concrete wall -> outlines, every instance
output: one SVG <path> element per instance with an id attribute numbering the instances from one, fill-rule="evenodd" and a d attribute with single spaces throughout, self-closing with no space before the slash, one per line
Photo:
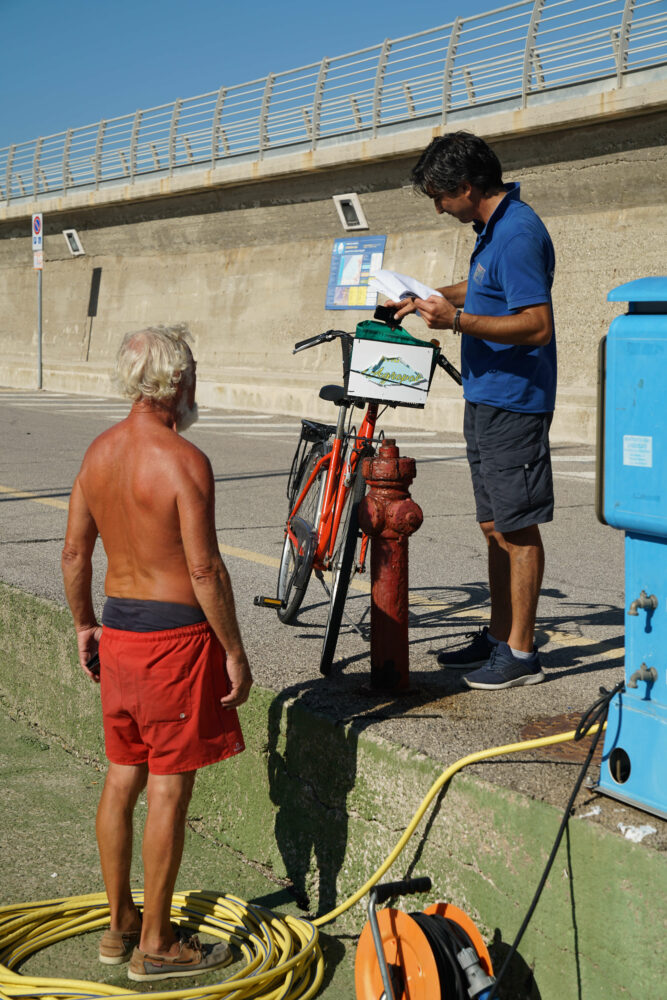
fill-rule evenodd
<path id="1" fill-rule="evenodd" d="M 466 275 L 473 231 L 451 219 L 437 217 L 430 202 L 414 194 L 408 184 L 410 167 L 435 130 L 420 129 L 388 145 L 386 140 L 346 146 L 315 159 L 277 156 L 272 163 L 239 165 L 230 173 L 152 186 L 146 184 L 55 199 L 46 205 L 11 205 L 0 211 L 0 339 L 4 362 L 3 384 L 29 387 L 36 379 L 36 276 L 31 267 L 29 213 L 45 211 L 45 246 L 43 348 L 45 388 L 110 394 L 108 373 L 122 333 L 151 323 L 188 321 L 196 341 L 202 403 L 298 414 L 326 414 L 330 408 L 315 399 L 320 383 L 340 380 L 339 348 L 333 345 L 291 357 L 293 342 L 333 326 L 352 330 L 368 311 L 327 312 L 323 307 L 333 240 L 343 234 L 330 196 L 353 190 L 359 194 L 372 234 L 387 234 L 385 266 L 415 275 L 436 286 Z M 619 99 L 598 95 L 594 105 L 573 101 L 570 118 L 566 106 L 518 120 L 519 112 L 455 123 L 486 136 L 500 155 L 507 180 L 521 180 L 523 197 L 544 217 L 557 249 L 554 295 L 559 351 L 560 385 L 553 439 L 594 440 L 597 343 L 619 308 L 605 303 L 608 289 L 637 277 L 665 273 L 667 100 L 664 86 Z M 406 423 L 458 431 L 461 421 L 460 391 L 440 372 L 424 412 L 402 410 Z M 61 230 L 76 227 L 87 255 L 70 258 Z M 456 361 L 459 348 L 454 336 L 442 333 L 444 352 Z M 99 282 L 96 316 L 88 316 L 94 272 Z M 407 324 L 417 336 L 426 330 L 417 318 Z"/>

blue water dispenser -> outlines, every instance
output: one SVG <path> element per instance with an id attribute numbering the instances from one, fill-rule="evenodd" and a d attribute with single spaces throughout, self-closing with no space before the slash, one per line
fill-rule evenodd
<path id="1" fill-rule="evenodd" d="M 627 313 L 614 319 L 600 347 L 600 397 L 598 440 L 597 515 L 602 522 L 625 531 L 625 691 L 615 696 L 610 705 L 598 790 L 667 820 L 667 276 L 639 279 L 611 290 L 608 301 L 629 303 Z"/>

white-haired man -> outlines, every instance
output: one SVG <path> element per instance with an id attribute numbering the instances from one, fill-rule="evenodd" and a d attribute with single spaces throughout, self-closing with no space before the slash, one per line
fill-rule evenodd
<path id="1" fill-rule="evenodd" d="M 236 709 L 248 699 L 252 680 L 236 617 L 230 581 L 218 549 L 214 517 L 214 479 L 208 457 L 177 433 L 196 420 L 195 364 L 184 327 L 157 327 L 126 335 L 117 358 L 117 380 L 133 404 L 128 417 L 99 436 L 88 448 L 72 491 L 62 563 L 66 594 L 75 623 L 81 667 L 94 680 L 100 680 L 106 751 L 109 767 L 97 814 L 97 834 L 102 871 L 110 907 L 110 927 L 100 942 L 100 960 L 110 965 L 130 961 L 129 978 L 139 981 L 193 975 L 225 964 L 231 956 L 227 944 L 202 945 L 196 937 L 178 936 L 170 922 L 170 906 L 182 854 L 187 811 L 197 769 L 243 751 L 244 746 Z M 147 787 L 148 812 L 143 836 L 144 902 L 141 916 L 131 895 L 132 815 L 142 788 Z M 102 626 L 96 619 L 91 595 L 92 555 L 99 532 L 108 559 Z M 99 649 L 100 674 L 89 668 Z"/>

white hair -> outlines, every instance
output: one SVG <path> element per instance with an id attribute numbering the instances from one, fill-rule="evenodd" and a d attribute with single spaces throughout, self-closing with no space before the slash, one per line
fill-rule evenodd
<path id="1" fill-rule="evenodd" d="M 149 327 L 139 331 L 127 333 L 124 337 L 117 356 L 114 380 L 125 396 L 136 402 L 143 397 L 157 401 L 172 399 L 182 379 L 190 379 L 194 372 L 193 356 L 186 342 L 192 339 L 186 324 L 179 324 L 168 327 L 162 326 Z"/>

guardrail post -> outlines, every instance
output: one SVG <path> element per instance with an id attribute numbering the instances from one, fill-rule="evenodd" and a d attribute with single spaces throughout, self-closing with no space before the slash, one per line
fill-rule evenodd
<path id="1" fill-rule="evenodd" d="M 180 112 L 182 104 L 182 99 L 178 99 L 175 103 L 170 125 L 169 144 L 169 174 L 172 175 L 173 171 L 175 155 L 176 137 Z"/>
<path id="2" fill-rule="evenodd" d="M 72 133 L 72 129 L 68 129 L 65 135 L 65 140 L 63 148 L 62 169 L 62 185 L 64 193 L 67 194 L 67 189 L 71 180 L 71 175 L 69 163 L 69 156 L 71 144 Z"/>
<path id="3" fill-rule="evenodd" d="M 99 124 L 98 132 L 96 142 L 93 164 L 96 188 L 99 188 L 101 177 L 101 157 L 104 138 L 106 127 L 106 121 L 102 120 Z"/>
<path id="4" fill-rule="evenodd" d="M 215 168 L 215 162 L 218 156 L 219 144 L 219 132 L 221 115 L 226 93 L 226 88 L 222 86 L 219 90 L 214 111 L 212 126 L 211 147 L 211 167 Z"/>
<path id="5" fill-rule="evenodd" d="M 383 86 L 383 82 L 389 53 L 391 46 L 391 40 L 385 39 L 383 43 L 378 62 L 375 81 L 373 97 L 373 119 L 372 128 L 374 137 L 376 136 L 378 127 L 381 123 L 381 105 Z"/>
<path id="6" fill-rule="evenodd" d="M 40 136 L 36 141 L 33 162 L 32 178 L 33 184 L 33 196 L 37 196 L 39 193 L 39 176 L 41 151 L 43 140 Z"/>
<path id="7" fill-rule="evenodd" d="M 618 42 L 617 59 L 617 88 L 619 89 L 623 86 L 624 78 L 624 74 L 627 67 L 627 60 L 628 46 L 631 26 L 636 0 L 625 0 L 625 2 Z"/>
<path id="8" fill-rule="evenodd" d="M 527 105 L 527 96 L 530 89 L 530 85 L 537 32 L 543 9 L 545 0 L 535 0 L 527 33 L 524 54 L 522 76 L 522 106 L 524 109 Z"/>
<path id="9" fill-rule="evenodd" d="M 469 103 L 471 105 L 475 105 L 476 99 L 473 78 L 471 73 L 468 67 L 463 67 L 463 76 Z"/>
<path id="10" fill-rule="evenodd" d="M 315 89 L 313 101 L 312 132 L 312 138 L 311 147 L 315 149 L 320 130 L 320 116 L 323 90 L 329 68 L 330 60 L 324 57 L 321 63 Z"/>
<path id="11" fill-rule="evenodd" d="M 407 107 L 410 118 L 414 118 L 415 116 L 416 110 L 409 83 L 404 82 L 402 85 L 403 92 L 405 97 Z"/>
<path id="12" fill-rule="evenodd" d="M 369 493 L 362 499 L 359 509 L 359 522 L 363 531 L 371 537 L 371 687 L 402 693 L 409 688 L 408 606 L 408 538 L 422 525 L 423 515 L 420 507 L 412 500 L 408 488 L 417 474 L 414 458 L 401 458 L 394 439 L 384 439 L 376 457 L 363 460 L 362 472 L 370 486 Z"/>
<path id="13" fill-rule="evenodd" d="M 11 200 L 12 190 L 11 191 L 13 161 L 15 154 L 16 146 L 14 143 L 9 149 L 9 151 L 6 166 L 5 185 L 6 193 L 6 200 L 8 204 Z"/>
<path id="14" fill-rule="evenodd" d="M 441 123 L 444 126 L 446 122 L 448 110 L 450 110 L 452 98 L 452 85 L 457 49 L 463 23 L 461 18 L 457 17 L 453 23 L 447 50 L 443 78 L 443 91 Z"/>
<path id="15" fill-rule="evenodd" d="M 275 78 L 275 74 L 269 74 L 266 79 L 266 84 L 262 101 L 259 128 L 259 158 L 261 159 L 264 151 L 269 145 L 268 118 L 268 111 Z"/>
<path id="16" fill-rule="evenodd" d="M 138 109 L 135 114 L 130 142 L 130 183 L 133 183 L 136 171 L 137 157 L 137 152 L 138 136 L 142 118 L 142 111 Z"/>

